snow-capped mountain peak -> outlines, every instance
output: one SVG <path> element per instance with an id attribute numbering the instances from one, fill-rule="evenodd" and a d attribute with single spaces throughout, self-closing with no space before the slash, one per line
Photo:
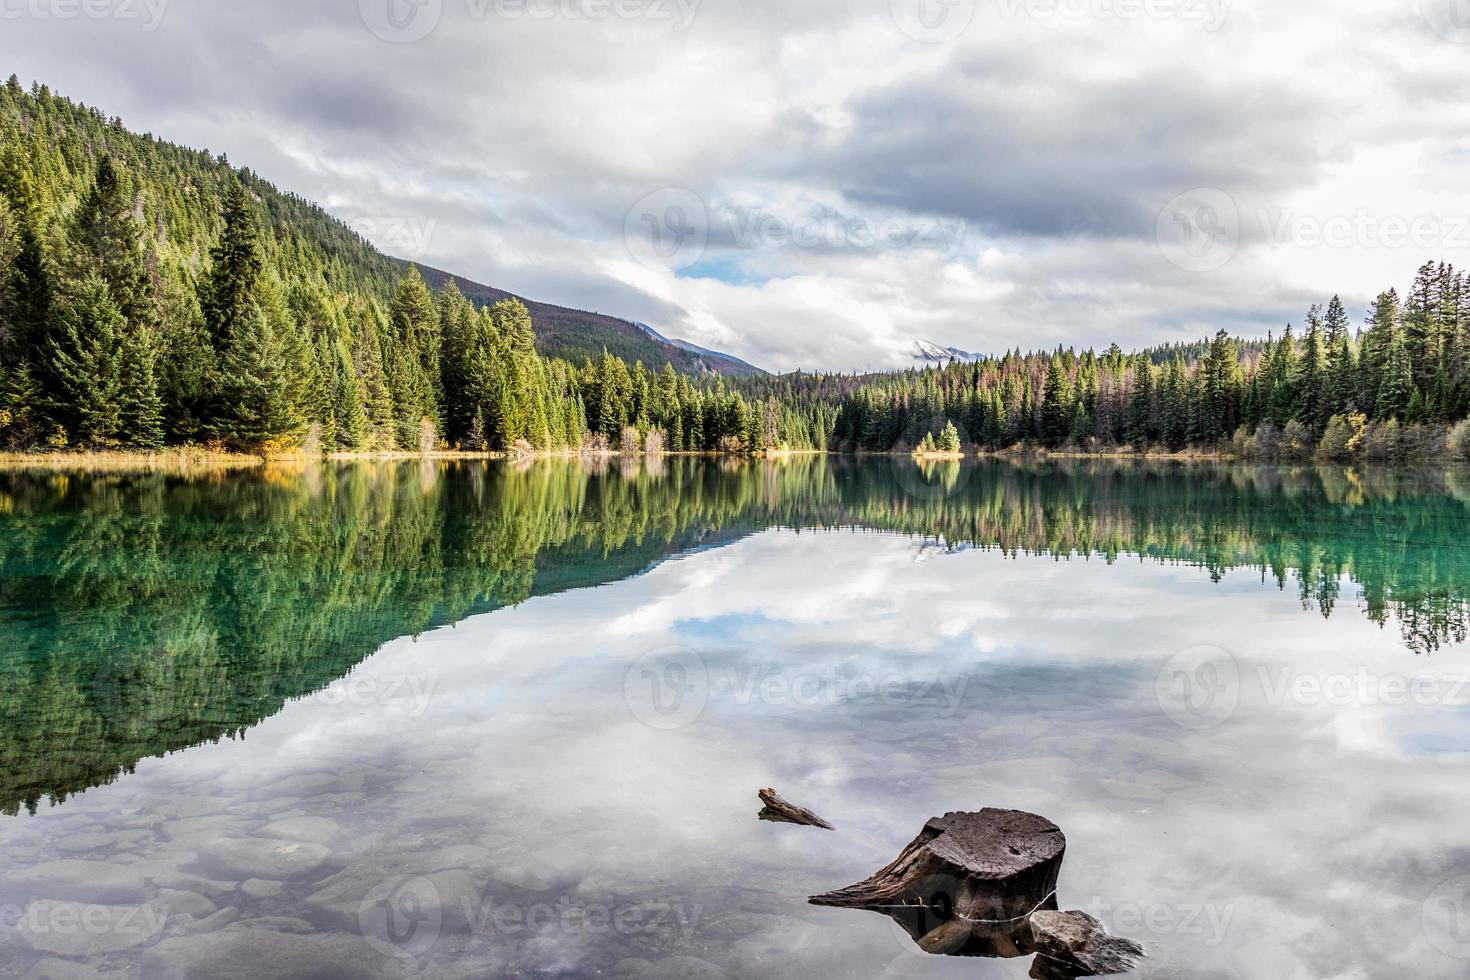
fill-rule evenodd
<path id="1" fill-rule="evenodd" d="M 982 360 L 984 356 L 952 347 L 945 347 L 926 340 L 915 340 L 913 347 L 913 356 L 916 361 L 926 364 L 945 364 L 958 361 L 968 363 Z"/>

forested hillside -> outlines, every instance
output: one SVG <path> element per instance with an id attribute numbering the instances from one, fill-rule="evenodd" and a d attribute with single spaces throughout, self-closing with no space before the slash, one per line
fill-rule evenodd
<path id="1" fill-rule="evenodd" d="M 1024 443 L 1050 448 L 1225 449 L 1253 457 L 1306 456 L 1390 458 L 1435 457 L 1450 453 L 1470 459 L 1470 297 L 1470 278 L 1444 262 L 1423 264 L 1405 296 L 1391 288 L 1377 296 L 1361 329 L 1354 327 L 1339 297 L 1308 310 L 1302 330 L 1288 324 L 1280 336 L 1264 342 L 1236 340 L 1222 331 L 1210 342 L 1126 353 L 1116 345 L 1103 352 L 1070 349 L 1024 354 L 1020 350 L 974 362 L 858 379 L 815 375 L 750 380 L 741 390 L 798 406 L 830 401 L 842 405 L 832 443 L 834 448 L 879 451 L 915 446 L 953 425 L 963 442 L 985 449 L 1001 449 Z"/>
<path id="2" fill-rule="evenodd" d="M 417 271 L 381 254 L 322 209 L 212 155 L 128 132 L 120 122 L 36 86 L 26 92 L 13 77 L 0 90 L 0 443 L 11 448 L 153 448 L 177 442 L 265 452 L 300 446 L 333 450 L 576 448 L 590 436 L 619 446 L 659 432 L 651 448 L 746 451 L 784 438 L 776 406 L 753 407 L 717 382 L 697 384 L 669 368 L 659 374 L 609 355 L 577 364 L 538 355 L 531 315 L 518 299 L 477 306 L 450 281 L 435 295 Z"/>
<path id="3" fill-rule="evenodd" d="M 1120 349 L 1021 353 L 890 374 L 715 377 L 699 354 L 659 342 L 632 323 L 523 302 L 498 290 L 415 269 L 379 252 L 321 208 L 215 156 L 127 131 L 119 121 L 13 78 L 0 89 L 0 446 L 7 448 L 154 448 L 170 444 L 202 444 L 249 451 L 493 449 L 751 452 L 766 449 L 902 450 L 921 445 L 1153 450 L 1226 449 L 1250 456 L 1430 457 L 1470 450 L 1470 277 L 1443 263 L 1426 263 L 1404 295 L 1382 292 L 1359 328 L 1336 297 L 1268 341 L 1229 338 L 1127 353 Z M 662 351 L 675 363 L 640 360 Z"/>

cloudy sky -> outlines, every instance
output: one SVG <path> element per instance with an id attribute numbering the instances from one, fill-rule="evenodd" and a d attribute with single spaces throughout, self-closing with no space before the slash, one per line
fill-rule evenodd
<path id="1" fill-rule="evenodd" d="M 1126 346 L 1197 337 L 1220 327 L 1254 335 L 1301 319 L 1308 305 L 1340 292 L 1357 317 L 1376 291 L 1406 282 L 1429 257 L 1470 265 L 1470 0 L 455 0 L 0 0 L 0 50 L 6 68 L 171 140 L 208 148 L 326 206 L 387 251 L 542 300 L 624 316 L 777 370 L 904 365 L 916 338 L 977 351 L 1062 344 Z"/>

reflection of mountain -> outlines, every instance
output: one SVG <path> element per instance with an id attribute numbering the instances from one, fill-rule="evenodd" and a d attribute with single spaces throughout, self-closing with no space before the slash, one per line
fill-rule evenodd
<path id="1" fill-rule="evenodd" d="M 141 759 L 242 732 L 294 699 L 325 687 L 387 641 L 540 595 L 625 579 L 667 555 L 728 542 L 765 527 L 866 527 L 914 534 L 1011 554 L 1138 556 L 1202 567 L 1218 578 L 1234 567 L 1256 569 L 1283 587 L 1293 579 L 1305 605 L 1330 613 L 1344 578 L 1358 583 L 1366 612 L 1377 622 L 1396 619 L 1409 648 L 1422 652 L 1465 637 L 1470 576 L 1465 530 L 1470 514 L 1470 481 L 1458 474 L 1364 475 L 1342 470 L 1193 469 L 1178 464 L 914 466 L 817 457 L 755 464 L 682 461 L 589 471 L 570 461 L 528 467 L 402 463 L 280 469 L 205 478 L 0 474 L 0 807 L 8 812 L 110 780 Z"/>

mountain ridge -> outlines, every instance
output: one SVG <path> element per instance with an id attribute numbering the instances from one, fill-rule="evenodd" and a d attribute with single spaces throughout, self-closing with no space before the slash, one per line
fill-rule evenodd
<path id="1" fill-rule="evenodd" d="M 404 269 L 414 264 L 430 287 L 438 291 L 452 278 L 466 298 L 479 305 L 488 306 L 505 299 L 519 299 L 530 312 L 539 348 L 544 356 L 561 358 L 576 363 L 599 356 L 603 349 L 631 363 L 641 360 L 647 366 L 658 366 L 666 361 L 685 373 L 747 376 L 766 372 L 736 357 L 666 337 L 646 325 L 604 313 L 580 310 L 532 299 L 437 268 L 390 257 Z"/>

